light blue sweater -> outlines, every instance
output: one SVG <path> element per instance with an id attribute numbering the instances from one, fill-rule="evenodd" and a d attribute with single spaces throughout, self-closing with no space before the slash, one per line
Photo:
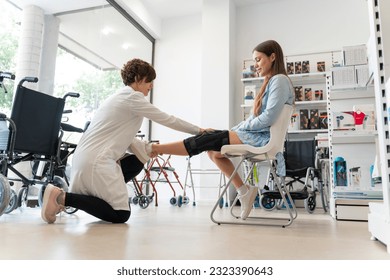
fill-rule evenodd
<path id="1" fill-rule="evenodd" d="M 287 76 L 279 74 L 270 78 L 265 90 L 261 108 L 261 113 L 257 116 L 251 114 L 248 118 L 232 128 L 231 130 L 235 131 L 240 139 L 243 143 L 258 147 L 266 145 L 270 138 L 270 127 L 281 113 L 283 108 L 284 104 L 293 104 L 294 96 L 293 88 L 291 82 Z"/>

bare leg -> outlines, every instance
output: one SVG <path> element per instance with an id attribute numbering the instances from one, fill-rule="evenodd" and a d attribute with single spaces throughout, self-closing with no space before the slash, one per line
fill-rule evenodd
<path id="1" fill-rule="evenodd" d="M 233 173 L 235 168 L 231 160 L 223 156 L 220 152 L 214 151 L 208 151 L 208 155 L 210 158 L 217 166 L 222 172 L 225 176 L 230 178 L 231 174 Z M 229 138 L 230 144 L 242 144 L 242 143 L 235 132 L 230 131 L 229 134 Z M 232 182 L 236 189 L 240 187 L 244 184 L 242 180 L 238 174 L 237 174 L 233 177 Z"/>
<path id="2" fill-rule="evenodd" d="M 158 155 L 159 154 L 181 155 L 184 156 L 189 154 L 186 149 L 183 141 L 179 141 L 165 144 L 152 144 L 152 154 Z M 234 170 L 234 166 L 232 162 L 227 158 L 223 156 L 220 152 L 214 151 L 207 151 L 210 158 L 227 177 L 230 177 Z M 242 144 L 236 133 L 232 131 L 229 131 L 229 140 L 230 144 Z M 244 183 L 238 174 L 236 174 L 232 181 L 233 185 L 237 188 L 241 187 Z"/>
<path id="3" fill-rule="evenodd" d="M 183 141 L 177 141 L 179 142 L 175 142 L 163 144 L 152 144 L 152 152 L 154 155 L 163 154 L 177 155 L 184 156 L 188 155 L 188 153 L 186 149 Z"/>
<path id="4" fill-rule="evenodd" d="M 235 168 L 232 162 L 227 158 L 223 156 L 220 152 L 212 151 L 207 151 L 208 155 L 212 161 L 213 161 L 226 177 L 230 178 L 231 174 L 232 174 Z M 232 179 L 232 181 L 231 181 L 235 188 L 239 188 L 243 185 L 243 181 L 242 180 L 238 174 L 236 174 Z"/>
<path id="5" fill-rule="evenodd" d="M 164 143 L 166 144 L 155 143 L 151 145 L 152 149 L 152 155 L 157 156 L 155 155 L 164 154 L 175 155 L 184 156 L 188 155 L 188 153 L 186 149 L 183 141 L 177 141 L 179 142 Z M 230 144 L 242 144 L 242 143 L 235 132 L 231 131 L 229 131 L 229 140 Z"/>

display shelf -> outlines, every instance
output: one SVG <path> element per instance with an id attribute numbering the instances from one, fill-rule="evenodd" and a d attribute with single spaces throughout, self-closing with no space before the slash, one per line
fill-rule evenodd
<path id="1" fill-rule="evenodd" d="M 306 129 L 304 130 L 289 130 L 288 133 L 291 134 L 299 134 L 303 133 L 303 134 L 307 133 L 305 134 L 312 133 L 322 133 L 327 132 L 327 129 Z"/>
<path id="2" fill-rule="evenodd" d="M 335 186 L 336 191 L 333 192 L 333 197 L 335 198 L 335 202 L 340 199 L 347 199 L 351 203 L 349 204 L 353 204 L 360 203 L 357 201 L 353 201 L 353 199 L 365 200 L 370 199 L 382 200 L 383 198 L 382 192 L 380 188 L 380 190 L 349 190 L 349 189 L 342 186 Z"/>
<path id="3" fill-rule="evenodd" d="M 357 87 L 353 88 L 341 89 L 342 88 L 335 89 L 331 87 L 330 89 L 332 92 L 332 96 L 328 96 L 328 97 L 330 101 L 334 100 L 349 99 L 354 99 L 371 98 L 375 97 L 375 91 L 373 86 L 368 86 L 370 87 Z"/>
<path id="4" fill-rule="evenodd" d="M 332 135 L 332 144 L 348 144 L 369 143 L 375 143 L 375 140 L 377 136 L 377 131 L 361 131 L 357 130 L 353 131 L 349 130 L 333 130 Z"/>
<path id="5" fill-rule="evenodd" d="M 289 75 L 289 77 L 293 84 L 298 84 L 302 83 L 307 84 L 320 84 L 324 83 L 327 73 L 328 72 L 315 72 L 311 73 L 297 74 Z"/>
<path id="6" fill-rule="evenodd" d="M 315 72 L 311 73 L 297 74 L 288 75 L 292 82 L 295 83 L 310 83 L 314 84 L 319 83 L 323 83 L 327 72 Z M 251 78 L 242 78 L 241 81 L 245 83 L 246 82 L 260 82 L 264 81 L 264 77 L 255 77 Z"/>
<path id="7" fill-rule="evenodd" d="M 307 105 L 311 106 L 311 105 L 315 106 L 322 105 L 326 106 L 327 102 L 327 100 L 315 100 L 313 101 L 296 101 L 295 104 L 297 106 L 309 106 Z"/>

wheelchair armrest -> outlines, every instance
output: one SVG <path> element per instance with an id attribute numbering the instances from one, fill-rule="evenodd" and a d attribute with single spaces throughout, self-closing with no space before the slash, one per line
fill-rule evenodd
<path id="1" fill-rule="evenodd" d="M 61 128 L 65 131 L 70 132 L 74 132 L 83 133 L 84 131 L 83 129 L 70 125 L 65 123 L 61 123 Z"/>

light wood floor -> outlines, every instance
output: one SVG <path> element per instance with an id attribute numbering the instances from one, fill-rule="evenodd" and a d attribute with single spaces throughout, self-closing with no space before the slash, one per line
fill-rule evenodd
<path id="1" fill-rule="evenodd" d="M 143 210 L 137 205 L 133 206 L 130 220 L 125 224 L 114 225 L 100 221 L 80 211 L 72 215 L 61 214 L 56 223 L 51 225 L 46 224 L 40 219 L 40 208 L 25 208 L 22 213 L 19 209 L 0 217 L 0 259 L 7 260 L 164 260 L 198 260 L 202 259 L 215 260 L 233 259 L 299 260 L 390 260 L 390 254 L 386 251 L 386 246 L 377 241 L 371 241 L 366 222 L 336 221 L 319 209 L 311 215 L 299 208 L 299 216 L 290 227 L 282 228 L 278 227 L 256 226 L 219 225 L 213 223 L 209 217 L 212 205 L 205 202 L 199 202 L 197 206 L 185 205 L 180 208 L 161 201 L 158 207 L 151 205 Z M 216 209 L 223 214 L 228 212 L 228 208 Z"/>

